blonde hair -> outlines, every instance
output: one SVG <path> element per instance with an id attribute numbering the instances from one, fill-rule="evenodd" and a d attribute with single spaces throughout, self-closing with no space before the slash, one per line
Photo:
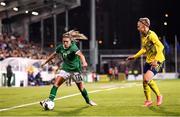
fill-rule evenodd
<path id="1" fill-rule="evenodd" d="M 139 22 L 140 22 L 145 25 L 145 26 L 150 27 L 150 22 L 149 18 L 145 17 L 143 18 L 139 18 Z"/>
<path id="2" fill-rule="evenodd" d="M 63 34 L 63 37 L 68 37 L 72 40 L 87 40 L 88 39 L 85 35 L 80 33 L 79 31 L 71 30 Z"/>

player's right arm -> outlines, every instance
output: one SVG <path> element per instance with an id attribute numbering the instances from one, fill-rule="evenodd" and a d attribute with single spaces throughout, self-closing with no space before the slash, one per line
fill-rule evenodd
<path id="1" fill-rule="evenodd" d="M 146 49 L 145 48 L 141 48 L 141 50 L 140 50 L 133 56 L 135 59 L 139 57 L 145 53 L 146 51 Z"/>
<path id="2" fill-rule="evenodd" d="M 55 52 L 53 53 L 48 57 L 46 61 L 41 64 L 41 68 L 42 67 L 54 58 L 56 58 L 54 57 L 58 54 Z"/>
<path id="3" fill-rule="evenodd" d="M 139 57 L 145 53 L 146 51 L 146 49 L 145 48 L 141 48 L 135 55 L 131 56 L 130 56 L 125 60 L 133 60 Z"/>

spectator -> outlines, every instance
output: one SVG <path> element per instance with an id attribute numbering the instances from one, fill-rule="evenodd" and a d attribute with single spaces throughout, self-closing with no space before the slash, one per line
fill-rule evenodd
<path id="1" fill-rule="evenodd" d="M 43 59 L 41 58 L 47 59 L 46 54 L 42 53 L 41 54 L 40 47 L 38 44 L 31 43 L 33 42 L 28 42 L 28 43 L 25 41 L 19 40 L 19 38 L 17 38 L 13 35 L 10 35 L 10 36 L 6 34 L 0 34 L 0 59 L 1 61 L 6 58 L 11 57 L 22 57 L 36 59 Z"/>
<path id="2" fill-rule="evenodd" d="M 126 81 L 128 79 L 129 71 L 127 66 L 125 69 L 125 71 Z"/>
<path id="3" fill-rule="evenodd" d="M 108 72 L 109 80 L 112 81 L 113 79 L 113 73 L 114 71 L 112 67 L 110 67 Z"/>
<path id="4" fill-rule="evenodd" d="M 8 65 L 6 69 L 7 73 L 7 78 L 8 78 L 7 82 L 7 86 L 10 87 L 11 87 L 11 78 L 13 74 L 11 65 Z"/>
<path id="5" fill-rule="evenodd" d="M 119 78 L 119 71 L 117 67 L 115 67 L 114 70 L 115 80 L 118 80 Z"/>

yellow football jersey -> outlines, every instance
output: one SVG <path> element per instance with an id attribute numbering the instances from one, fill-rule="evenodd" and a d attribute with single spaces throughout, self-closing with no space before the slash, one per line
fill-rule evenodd
<path id="1" fill-rule="evenodd" d="M 163 45 L 158 38 L 158 37 L 155 32 L 154 32 L 150 30 L 149 30 L 148 34 L 146 36 L 142 35 L 141 36 L 141 40 L 142 46 L 141 50 L 138 50 L 140 51 L 133 56 L 136 58 L 137 58 L 143 54 L 147 55 L 146 56 L 146 62 L 149 63 L 154 62 L 152 61 L 157 60 L 159 62 L 163 62 L 165 59 L 163 52 L 164 47 Z"/>

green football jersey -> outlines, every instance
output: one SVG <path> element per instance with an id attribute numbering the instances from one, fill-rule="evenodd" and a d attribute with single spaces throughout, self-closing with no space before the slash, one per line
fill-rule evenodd
<path id="1" fill-rule="evenodd" d="M 80 72 L 81 70 L 81 63 L 80 59 L 78 55 L 76 55 L 76 52 L 80 50 L 79 49 L 76 45 L 75 43 L 72 43 L 70 47 L 68 48 L 64 48 L 63 44 L 59 44 L 61 45 L 57 46 L 56 51 L 56 53 L 61 55 L 63 59 L 63 63 L 61 69 L 62 69 L 68 72 Z"/>

